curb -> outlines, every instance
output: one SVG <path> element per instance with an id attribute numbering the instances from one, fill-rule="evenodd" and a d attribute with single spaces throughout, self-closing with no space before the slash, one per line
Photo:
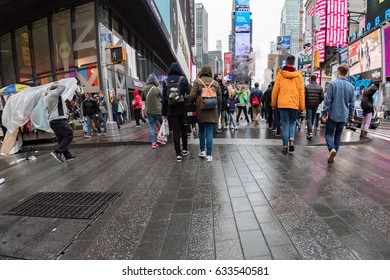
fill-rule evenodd
<path id="1" fill-rule="evenodd" d="M 359 145 L 367 144 L 373 140 L 372 136 L 370 139 L 366 139 L 357 141 L 343 142 L 340 143 L 341 146 Z M 325 143 L 318 143 L 316 144 L 299 145 L 302 146 L 313 146 L 311 147 L 320 146 L 327 146 L 327 144 Z"/>

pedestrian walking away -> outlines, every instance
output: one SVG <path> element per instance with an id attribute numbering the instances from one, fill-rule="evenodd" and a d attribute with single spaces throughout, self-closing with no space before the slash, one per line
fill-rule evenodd
<path id="1" fill-rule="evenodd" d="M 259 83 L 255 82 L 255 87 L 251 92 L 249 99 L 249 101 L 252 107 L 252 111 L 253 115 L 254 125 L 258 127 L 259 123 L 261 115 L 261 108 L 262 110 L 261 103 L 263 93 L 262 92 L 259 88 Z"/>
<path id="2" fill-rule="evenodd" d="M 378 88 L 375 86 L 370 86 L 363 94 L 361 103 L 361 107 L 363 111 L 363 118 L 361 128 L 361 132 L 360 137 L 363 138 L 369 139 L 370 138 L 368 135 L 368 130 L 371 124 L 372 117 L 374 113 L 374 102 L 373 97 L 376 92 L 377 92 Z"/>
<path id="3" fill-rule="evenodd" d="M 99 91 L 98 95 L 99 97 L 99 99 L 98 104 L 100 113 L 102 114 L 103 122 L 104 133 L 102 134 L 106 135 L 106 126 L 108 118 L 107 104 L 104 96 L 103 91 Z"/>
<path id="4" fill-rule="evenodd" d="M 238 112 L 236 120 L 238 126 L 238 124 L 239 124 L 241 112 L 243 111 L 248 125 L 250 124 L 250 121 L 248 115 L 247 107 L 248 101 L 248 97 L 245 84 L 244 86 L 243 84 L 238 92 L 237 90 L 237 98 L 239 98 L 240 102 L 237 106 L 238 108 Z"/>
<path id="5" fill-rule="evenodd" d="M 145 112 L 150 125 L 150 137 L 152 145 L 152 149 L 158 148 L 158 144 L 164 145 L 167 143 L 162 140 L 157 140 L 156 131 L 156 124 L 157 120 L 162 125 L 162 94 L 161 90 L 159 86 L 159 82 L 155 74 L 153 73 L 149 75 L 146 84 L 142 94 L 142 99 L 145 103 Z"/>
<path id="6" fill-rule="evenodd" d="M 66 87 L 58 82 L 54 82 L 48 89 L 45 95 L 44 102 L 48 112 L 48 117 L 49 123 L 51 128 L 55 134 L 59 145 L 51 154 L 57 161 L 63 162 L 62 154 L 67 162 L 75 159 L 78 157 L 72 155 L 68 149 L 68 147 L 72 141 L 73 137 L 73 130 L 67 122 L 66 103 L 60 95 L 65 91 Z"/>
<path id="7" fill-rule="evenodd" d="M 138 90 L 134 90 L 134 102 L 132 105 L 133 109 L 134 107 L 134 112 L 136 123 L 136 127 L 140 127 L 140 120 L 142 120 L 145 124 L 146 122 L 146 121 L 142 115 L 142 102 L 141 97 Z"/>
<path id="8" fill-rule="evenodd" d="M 93 121 L 95 126 L 98 131 L 98 137 L 102 134 L 100 126 L 100 123 L 98 119 L 99 107 L 97 103 L 93 98 L 92 100 L 92 95 L 89 93 L 85 93 L 85 99 L 82 104 L 83 114 L 84 119 L 87 123 L 87 132 L 85 136 L 83 137 L 90 138 L 91 138 L 92 128 L 92 123 Z"/>
<path id="9" fill-rule="evenodd" d="M 199 136 L 200 148 L 199 157 L 207 159 L 207 163 L 213 160 L 212 152 L 213 138 L 213 129 L 216 123 L 218 125 L 218 105 L 220 105 L 222 101 L 221 89 L 218 83 L 212 79 L 212 72 L 211 67 L 206 65 L 201 68 L 199 78 L 195 80 L 190 94 L 188 98 L 190 100 L 196 100 L 197 113 L 199 124 Z M 207 151 L 205 149 L 207 145 Z"/>
<path id="10" fill-rule="evenodd" d="M 293 152 L 295 149 L 295 129 L 298 109 L 300 111 L 305 110 L 305 105 L 304 86 L 302 73 L 294 70 L 295 57 L 292 55 L 288 55 L 286 59 L 286 65 L 278 72 L 272 94 L 272 101 L 271 105 L 274 109 L 278 108 L 280 111 L 283 146 L 282 150 L 283 154 L 288 154 L 288 151 Z"/>
<path id="11" fill-rule="evenodd" d="M 181 162 L 183 156 L 187 156 L 189 153 L 188 148 L 187 127 L 185 121 L 185 98 L 190 92 L 190 86 L 188 81 L 178 63 L 175 62 L 171 64 L 168 74 L 168 78 L 164 81 L 163 85 L 162 108 L 162 114 L 163 118 L 168 120 L 169 124 L 173 131 L 173 138 L 177 162 Z M 183 150 L 181 149 L 180 140 L 182 140 L 182 144 Z"/>
<path id="12" fill-rule="evenodd" d="M 265 109 L 266 109 L 266 116 L 267 122 L 266 120 L 269 129 L 272 129 L 273 125 L 273 112 L 271 104 L 272 96 L 272 92 L 274 85 L 274 81 L 272 81 L 269 86 L 267 90 L 265 92 L 263 96 Z"/>
<path id="13" fill-rule="evenodd" d="M 325 136 L 327 145 L 329 152 L 328 159 L 328 163 L 333 163 L 336 155 L 339 150 L 341 139 L 341 137 L 345 124 L 348 120 L 351 122 L 353 121 L 354 107 L 354 103 L 355 99 L 354 94 L 354 88 L 347 78 L 349 68 L 347 64 L 343 64 L 338 67 L 337 72 L 337 79 L 331 82 L 326 93 L 322 115 L 324 123 L 326 120 L 326 127 Z"/>
<path id="14" fill-rule="evenodd" d="M 317 81 L 317 76 L 313 74 L 310 78 L 310 84 L 306 85 L 305 88 L 305 99 L 306 109 L 307 131 L 307 139 L 309 139 L 313 138 L 313 126 L 318 107 L 324 99 L 324 95 L 322 87 L 317 84 L 316 79 Z"/>
<path id="15" fill-rule="evenodd" d="M 218 119 L 221 123 L 221 126 L 219 126 L 219 122 L 215 125 L 214 130 L 217 133 L 222 133 L 222 116 L 221 118 L 222 110 L 222 102 L 219 106 L 218 104 Z M 215 73 L 214 75 L 214 79 L 219 85 L 221 92 L 221 94 L 224 90 L 222 79 L 222 74 L 220 73 Z"/>
<path id="16" fill-rule="evenodd" d="M 222 80 L 222 85 L 221 90 L 222 94 L 221 113 L 221 119 L 220 117 L 221 126 L 222 130 L 227 130 L 228 125 L 227 108 L 228 110 L 227 105 L 229 97 L 229 91 L 226 85 L 226 80 Z"/>

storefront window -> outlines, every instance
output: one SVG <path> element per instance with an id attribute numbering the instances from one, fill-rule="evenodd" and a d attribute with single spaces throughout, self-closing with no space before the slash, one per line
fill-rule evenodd
<path id="1" fill-rule="evenodd" d="M 89 3 L 84 5 L 76 7 L 75 10 L 75 23 L 72 25 L 75 30 L 75 41 L 73 45 L 74 50 L 77 54 L 77 65 L 78 67 L 92 63 L 97 63 L 96 46 L 95 26 L 94 17 L 94 3 Z"/>
<path id="2" fill-rule="evenodd" d="M 102 23 L 106 28 L 110 28 L 110 11 L 108 7 L 102 3 L 102 6 L 100 8 L 100 23 Z"/>
<path id="3" fill-rule="evenodd" d="M 51 72 L 51 66 L 50 55 L 49 42 L 47 22 L 46 17 L 44 19 L 37 21 L 32 24 L 32 34 L 34 50 L 34 55 L 37 75 L 40 76 L 45 73 Z"/>
<path id="4" fill-rule="evenodd" d="M 1 64 L 3 76 L 4 81 L 4 85 L 8 85 L 16 82 L 15 70 L 14 65 L 12 51 L 11 37 L 10 34 L 7 34 L 1 37 L 0 38 L 0 48 L 1 52 L 0 53 L 2 62 L 2 66 Z"/>
<path id="5" fill-rule="evenodd" d="M 15 31 L 16 54 L 18 63 L 19 73 L 20 82 L 24 82 L 25 81 L 30 80 L 33 78 L 32 71 L 31 56 L 29 44 L 29 35 L 27 26 L 25 26 Z"/>
<path id="6" fill-rule="evenodd" d="M 74 66 L 73 52 L 72 45 L 71 25 L 70 10 L 64 10 L 52 16 L 52 26 L 54 46 L 54 60 L 55 68 L 56 72 L 66 72 L 71 70 Z"/>

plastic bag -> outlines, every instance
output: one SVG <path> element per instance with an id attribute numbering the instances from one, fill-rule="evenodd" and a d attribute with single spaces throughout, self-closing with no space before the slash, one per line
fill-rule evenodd
<path id="1" fill-rule="evenodd" d="M 87 121 L 83 121 L 83 131 L 84 133 L 88 133 L 88 125 Z"/>
<path id="2" fill-rule="evenodd" d="M 167 120 L 164 120 L 162 124 L 161 125 L 159 133 L 157 137 L 158 140 L 162 140 L 166 142 L 167 140 L 167 138 L 169 134 L 169 125 Z"/>

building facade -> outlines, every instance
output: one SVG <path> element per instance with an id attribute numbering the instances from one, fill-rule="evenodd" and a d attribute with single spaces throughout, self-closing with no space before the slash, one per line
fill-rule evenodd
<path id="1" fill-rule="evenodd" d="M 291 36 L 291 48 L 289 52 L 293 54 L 297 53 L 299 50 L 299 42 L 302 32 L 301 28 L 302 28 L 300 13 L 301 7 L 301 0 L 286 0 L 282 11 L 281 18 L 280 36 Z"/>
<path id="2" fill-rule="evenodd" d="M 203 4 L 197 3 L 195 6 L 195 15 L 196 13 L 195 19 L 196 25 L 195 23 L 196 28 L 195 32 L 196 36 L 196 63 L 199 70 L 204 64 L 205 66 L 208 62 L 208 14 Z"/>

